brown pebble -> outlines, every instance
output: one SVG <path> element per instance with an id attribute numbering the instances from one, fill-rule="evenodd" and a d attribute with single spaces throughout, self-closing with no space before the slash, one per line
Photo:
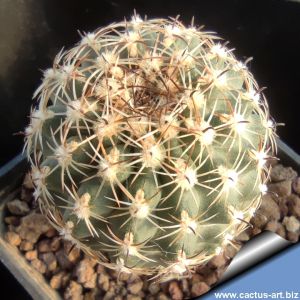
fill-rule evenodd
<path id="1" fill-rule="evenodd" d="M 280 212 L 279 208 L 277 204 L 269 193 L 263 196 L 263 197 L 261 205 L 258 210 L 256 214 L 264 217 L 266 221 L 265 225 L 268 221 L 274 220 L 277 221 L 280 219 Z M 257 227 L 262 227 L 257 225 L 254 221 L 254 225 Z"/>
<path id="2" fill-rule="evenodd" d="M 51 240 L 49 239 L 44 239 L 40 241 L 39 242 L 37 246 L 39 254 L 40 253 L 44 253 L 49 252 L 51 251 L 51 247 L 50 246 Z"/>
<path id="3" fill-rule="evenodd" d="M 84 294 L 84 300 L 93 300 L 97 299 L 97 290 L 95 289 L 93 289 L 89 291 Z"/>
<path id="4" fill-rule="evenodd" d="M 51 226 L 47 219 L 42 215 L 34 212 L 26 216 L 22 217 L 20 224 L 16 229 L 16 230 L 20 235 L 21 238 L 26 240 L 32 243 L 36 243 L 40 236 L 46 232 L 51 228 Z"/>
<path id="5" fill-rule="evenodd" d="M 160 292 L 157 296 L 157 300 L 169 300 L 170 298 L 166 296 L 163 292 Z"/>
<path id="6" fill-rule="evenodd" d="M 210 290 L 210 287 L 204 282 L 197 282 L 192 285 L 192 287 L 191 292 L 193 296 L 200 296 L 206 293 Z"/>
<path id="7" fill-rule="evenodd" d="M 134 295 L 128 294 L 126 298 L 126 300 L 142 300 L 142 298 L 140 296 L 136 295 Z"/>
<path id="8" fill-rule="evenodd" d="M 296 217 L 300 218 L 300 197 L 294 194 L 291 194 L 287 199 L 288 206 L 289 210 L 289 212 L 291 215 L 295 215 Z"/>
<path id="9" fill-rule="evenodd" d="M 262 231 L 262 229 L 257 227 L 254 227 L 252 231 L 252 235 L 254 236 L 260 234 Z"/>
<path id="10" fill-rule="evenodd" d="M 54 271 L 57 267 L 57 260 L 55 256 L 52 252 L 46 252 L 48 253 L 43 253 L 40 255 L 40 259 L 46 264 L 48 272 L 49 271 Z"/>
<path id="11" fill-rule="evenodd" d="M 7 207 L 10 213 L 14 214 L 15 215 L 22 216 L 26 215 L 30 211 L 29 207 L 27 203 L 18 199 L 14 199 L 16 200 L 9 201 L 7 204 Z"/>
<path id="12" fill-rule="evenodd" d="M 55 228 L 50 228 L 45 234 L 46 237 L 51 238 L 55 236 L 56 234 L 57 236 L 57 230 L 56 232 Z"/>
<path id="13" fill-rule="evenodd" d="M 179 300 L 183 299 L 183 293 L 179 286 L 177 281 L 172 281 L 171 283 L 170 281 L 169 288 L 169 292 L 171 296 L 171 299 L 174 300 Z"/>
<path id="14" fill-rule="evenodd" d="M 20 224 L 20 220 L 19 217 L 15 216 L 7 216 L 9 217 L 5 217 L 4 220 L 5 223 L 10 225 L 17 226 Z"/>
<path id="15" fill-rule="evenodd" d="M 288 196 L 291 194 L 292 190 L 292 181 L 290 180 L 285 180 L 285 181 L 274 183 L 272 183 L 268 185 L 268 189 L 269 191 L 274 193 L 278 195 L 279 197 L 283 197 Z"/>
<path id="16" fill-rule="evenodd" d="M 82 292 L 83 290 L 82 286 L 78 283 L 72 280 L 66 289 L 64 293 L 64 299 L 67 300 L 82 300 L 83 298 Z"/>
<path id="17" fill-rule="evenodd" d="M 15 246 L 19 246 L 21 244 L 21 240 L 20 236 L 16 233 L 11 231 L 7 232 L 6 231 L 5 238 L 9 244 Z"/>
<path id="18" fill-rule="evenodd" d="M 222 254 L 216 255 L 208 262 L 208 266 L 211 268 L 218 268 L 224 266 L 226 262 L 226 260 L 223 253 L 220 253 Z"/>
<path id="19" fill-rule="evenodd" d="M 66 287 L 69 282 L 71 274 L 67 272 L 63 271 L 60 271 L 60 272 L 52 276 L 51 281 L 50 279 L 50 284 L 53 288 L 57 289 Z"/>
<path id="20" fill-rule="evenodd" d="M 300 228 L 300 223 L 296 217 L 294 216 L 289 216 L 291 217 L 286 217 L 284 218 L 282 223 L 285 227 L 287 231 L 292 232 L 294 233 L 299 232 Z"/>
<path id="21" fill-rule="evenodd" d="M 272 232 L 276 232 L 278 228 L 278 224 L 280 224 L 276 221 L 271 221 L 269 222 L 268 222 L 265 228 L 265 230 L 271 231 Z"/>
<path id="22" fill-rule="evenodd" d="M 34 245 L 32 243 L 25 240 L 23 240 L 20 245 L 20 250 L 24 251 L 28 251 L 33 249 L 34 247 Z"/>
<path id="23" fill-rule="evenodd" d="M 300 195 L 300 177 L 297 177 L 293 180 L 292 187 L 295 193 L 298 193 L 296 194 Z"/>
<path id="24" fill-rule="evenodd" d="M 205 282 L 206 282 L 208 286 L 210 286 L 214 285 L 217 281 L 218 280 L 216 272 L 212 272 L 205 277 Z"/>
<path id="25" fill-rule="evenodd" d="M 135 294 L 137 294 L 142 290 L 143 286 L 143 282 L 139 279 L 137 279 L 133 281 L 128 283 L 127 288 L 128 289 L 130 293 Z"/>
<path id="26" fill-rule="evenodd" d="M 270 176 L 272 182 L 278 182 L 286 180 L 293 180 L 297 175 L 296 171 L 295 171 L 290 167 L 285 167 L 279 163 L 272 168 Z"/>
<path id="27" fill-rule="evenodd" d="M 288 238 L 286 239 L 294 243 L 298 242 L 299 238 L 299 234 L 294 232 L 287 232 L 286 238 Z"/>
<path id="28" fill-rule="evenodd" d="M 45 263 L 38 259 L 33 259 L 31 262 L 31 264 L 35 270 L 36 269 L 39 273 L 44 274 L 46 272 L 47 268 Z"/>
<path id="29" fill-rule="evenodd" d="M 83 284 L 84 287 L 89 288 L 94 288 L 96 285 L 97 272 L 96 274 L 93 267 L 94 265 L 93 260 L 86 258 L 79 262 L 80 263 L 76 266 L 75 273 L 76 277 L 77 275 L 77 280 L 78 282 Z"/>
<path id="30" fill-rule="evenodd" d="M 66 254 L 63 249 L 61 249 L 55 253 L 57 260 L 59 265 L 62 270 L 70 270 L 73 266 L 73 265 L 69 260 Z"/>
<path id="31" fill-rule="evenodd" d="M 106 292 L 103 298 L 103 300 L 111 300 L 115 299 L 115 293 L 113 291 L 110 291 Z"/>
<path id="32" fill-rule="evenodd" d="M 160 291 L 160 287 L 159 284 L 158 284 L 154 282 L 150 283 L 148 287 L 148 291 L 149 291 L 151 295 L 155 295 Z"/>
<path id="33" fill-rule="evenodd" d="M 109 290 L 110 284 L 110 280 L 108 279 L 110 279 L 109 275 L 103 272 L 99 274 L 98 279 L 98 284 L 99 288 L 107 292 Z"/>
<path id="34" fill-rule="evenodd" d="M 241 232 L 236 238 L 237 241 L 245 242 L 249 240 L 250 238 L 249 234 L 245 231 Z"/>
<path id="35" fill-rule="evenodd" d="M 37 259 L 37 250 L 30 250 L 32 251 L 27 251 L 25 254 L 25 258 L 30 261 L 33 261 L 31 260 Z"/>
<path id="36" fill-rule="evenodd" d="M 68 257 L 69 261 L 70 261 L 75 264 L 76 263 L 77 263 L 80 258 L 81 251 L 80 250 L 78 247 L 74 247 L 74 246 L 71 242 L 65 241 L 64 242 L 64 250 L 66 253 Z"/>
<path id="37" fill-rule="evenodd" d="M 284 226 L 280 223 L 278 223 L 278 228 L 276 232 L 278 235 L 285 239 L 286 239 L 286 231 Z"/>

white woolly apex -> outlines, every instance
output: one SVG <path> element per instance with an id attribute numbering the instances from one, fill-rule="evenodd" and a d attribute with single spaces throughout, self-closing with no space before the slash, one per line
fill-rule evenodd
<path id="1" fill-rule="evenodd" d="M 180 187 L 181 189 L 186 190 L 192 189 L 198 181 L 197 178 L 197 171 L 191 167 L 187 165 L 187 163 L 182 159 L 180 158 L 176 160 L 175 165 L 177 175 L 176 178 L 176 182 Z"/>
<path id="2" fill-rule="evenodd" d="M 70 165 L 72 162 L 72 153 L 78 148 L 78 144 L 76 141 L 72 141 L 64 145 L 59 145 L 54 151 L 54 155 L 60 165 L 65 167 Z"/>
<path id="3" fill-rule="evenodd" d="M 79 219 L 84 220 L 89 219 L 91 214 L 90 207 L 89 203 L 91 199 L 91 195 L 89 193 L 85 193 L 80 197 L 78 197 L 74 203 L 74 209 L 73 207 L 74 212 L 78 218 Z"/>
<path id="4" fill-rule="evenodd" d="M 131 206 L 130 207 L 130 211 L 129 209 L 131 216 L 141 219 L 146 218 L 147 218 L 150 212 L 150 208 L 145 198 L 144 197 L 144 191 L 141 189 L 140 189 L 136 192 L 134 200 Z"/>
<path id="5" fill-rule="evenodd" d="M 186 233 L 191 234 L 195 234 L 195 232 L 197 228 L 197 222 L 191 218 L 190 217 L 187 211 L 183 210 L 181 213 L 181 225 L 180 223 L 182 230 Z"/>
<path id="6" fill-rule="evenodd" d="M 268 129 L 274 129 L 276 126 L 274 122 L 270 119 L 266 120 L 263 120 L 263 124 L 265 128 L 266 127 Z"/>
<path id="7" fill-rule="evenodd" d="M 160 166 L 165 157 L 165 152 L 163 146 L 157 143 L 154 139 L 152 136 L 145 138 L 142 143 L 142 154 L 144 165 L 151 168 L 156 168 Z"/>
<path id="8" fill-rule="evenodd" d="M 165 34 L 169 36 L 176 35 L 181 35 L 183 31 L 180 27 L 174 24 L 173 25 L 169 24 L 164 27 L 165 31 Z"/>
<path id="9" fill-rule="evenodd" d="M 234 187 L 238 182 L 238 174 L 235 170 L 231 169 L 228 169 L 221 165 L 221 166 L 218 167 L 218 171 L 221 177 L 222 181 L 224 185 L 224 189 L 228 189 Z"/>

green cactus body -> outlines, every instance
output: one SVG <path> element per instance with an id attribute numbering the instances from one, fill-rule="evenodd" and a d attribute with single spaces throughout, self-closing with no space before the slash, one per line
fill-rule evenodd
<path id="1" fill-rule="evenodd" d="M 265 190 L 268 169 L 265 164 L 275 150 L 275 125 L 270 119 L 267 105 L 246 65 L 238 61 L 229 49 L 217 42 L 218 37 L 191 26 L 186 28 L 176 19 L 141 20 L 136 14 L 131 21 L 114 24 L 83 36 L 81 42 L 68 51 L 59 53 L 51 69 L 45 71 L 43 81 L 35 94 L 40 104 L 31 112 L 31 123 L 26 129 L 26 149 L 32 165 L 32 176 L 35 186 L 35 196 L 42 210 L 62 236 L 98 258 L 106 266 L 120 271 L 154 275 L 163 280 L 188 275 L 194 267 L 207 261 L 222 251 L 227 244 L 234 244 L 235 237 L 244 230 L 260 202 L 261 195 Z"/>

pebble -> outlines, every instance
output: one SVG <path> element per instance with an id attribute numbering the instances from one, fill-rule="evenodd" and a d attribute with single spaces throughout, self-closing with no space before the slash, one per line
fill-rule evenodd
<path id="1" fill-rule="evenodd" d="M 66 289 L 64 295 L 64 299 L 67 300 L 83 300 L 83 296 L 82 293 L 83 289 L 81 285 L 75 281 L 72 280 Z"/>
<path id="2" fill-rule="evenodd" d="M 209 267 L 214 269 L 219 268 L 225 265 L 226 261 L 227 261 L 226 258 L 225 258 L 223 253 L 222 253 L 218 255 L 215 255 L 208 263 L 208 265 Z"/>
<path id="3" fill-rule="evenodd" d="M 12 231 L 8 231 L 10 232 L 6 232 L 5 237 L 9 244 L 15 246 L 19 246 L 21 244 L 21 240 L 20 236 L 16 233 Z"/>
<path id="4" fill-rule="evenodd" d="M 148 289 L 151 295 L 155 295 L 160 291 L 160 287 L 159 284 L 158 284 L 154 282 L 153 282 L 149 284 Z"/>
<path id="5" fill-rule="evenodd" d="M 4 220 L 5 223 L 10 225 L 17 226 L 20 224 L 20 219 L 18 217 L 14 216 L 7 216 L 9 217 L 5 217 Z"/>
<path id="6" fill-rule="evenodd" d="M 25 214 L 29 213 L 30 209 L 27 203 L 18 199 L 16 199 L 7 203 L 7 207 L 10 213 L 15 215 L 22 216 L 27 215 Z"/>
<path id="7" fill-rule="evenodd" d="M 263 199 L 261 205 L 258 210 L 256 214 L 260 217 L 261 215 L 266 221 L 266 223 L 264 225 L 270 220 L 279 221 L 281 215 L 280 212 L 279 208 L 276 202 L 275 202 L 270 194 L 267 194 L 263 196 Z M 261 227 L 263 226 L 258 226 L 257 222 L 254 221 L 254 225 L 256 225 L 257 227 Z"/>
<path id="8" fill-rule="evenodd" d="M 21 238 L 26 240 L 32 243 L 36 243 L 40 236 L 48 231 L 51 227 L 51 226 L 47 220 L 43 215 L 34 212 L 26 216 L 22 217 L 20 224 L 16 229 L 16 230 L 20 235 Z"/>
<path id="9" fill-rule="evenodd" d="M 128 283 L 127 288 L 130 292 L 130 293 L 135 294 L 137 294 L 142 290 L 143 286 L 143 282 L 139 279 Z"/>
<path id="10" fill-rule="evenodd" d="M 270 223 L 269 221 L 265 227 L 265 231 L 266 230 L 273 232 L 276 232 L 278 228 L 279 223 L 276 221 L 270 221 Z"/>
<path id="11" fill-rule="evenodd" d="M 129 296 L 128 294 L 126 300 L 142 300 L 142 298 L 140 296 L 134 295 L 129 294 Z"/>
<path id="12" fill-rule="evenodd" d="M 296 177 L 293 181 L 292 185 L 293 189 L 295 192 L 296 193 L 299 195 L 300 195 L 300 177 Z"/>
<path id="13" fill-rule="evenodd" d="M 67 273 L 63 271 L 60 271 L 60 272 L 52 276 L 52 278 L 50 280 L 50 286 L 54 289 L 59 289 L 65 286 L 66 286 L 67 283 L 70 277 L 70 273 Z"/>
<path id="14" fill-rule="evenodd" d="M 293 215 L 298 216 L 296 217 L 300 218 L 300 197 L 294 194 L 292 194 L 287 198 L 288 202 L 287 200 L 289 211 L 290 214 Z"/>
<path id="15" fill-rule="evenodd" d="M 107 292 L 109 290 L 110 284 L 110 279 L 109 275 L 103 272 L 98 275 L 98 284 L 99 288 Z"/>
<path id="16" fill-rule="evenodd" d="M 46 264 L 48 272 L 49 271 L 54 271 L 57 267 L 57 260 L 55 255 L 51 252 L 46 252 L 48 253 L 43 253 L 40 255 L 40 259 Z"/>
<path id="17" fill-rule="evenodd" d="M 72 261 L 71 263 L 67 256 L 67 255 L 64 250 L 65 249 L 61 249 L 55 253 L 56 257 L 57 260 L 59 265 L 62 270 L 70 270 L 73 266 Z"/>
<path id="18" fill-rule="evenodd" d="M 46 273 L 47 269 L 47 267 L 45 263 L 38 259 L 33 259 L 32 261 L 31 259 L 31 264 L 35 270 L 36 269 L 39 273 L 43 274 Z"/>
<path id="19" fill-rule="evenodd" d="M 21 251 L 28 251 L 33 249 L 34 247 L 33 243 L 29 242 L 25 240 L 23 240 L 20 245 L 20 247 L 19 247 Z"/>
<path id="20" fill-rule="evenodd" d="M 25 254 L 25 258 L 30 261 L 37 259 L 38 255 L 37 250 L 30 250 L 32 251 L 27 251 Z"/>
<path id="21" fill-rule="evenodd" d="M 179 300 L 183 299 L 183 294 L 179 286 L 178 281 L 171 281 L 169 285 L 169 292 L 171 296 L 171 299 L 174 300 Z"/>
<path id="22" fill-rule="evenodd" d="M 286 237 L 286 231 L 284 226 L 280 223 L 278 223 L 278 228 L 276 232 L 278 235 L 285 239 Z"/>
<path id="23" fill-rule="evenodd" d="M 280 197 L 288 196 L 291 195 L 292 191 L 292 181 L 290 180 L 286 180 L 281 182 L 276 183 L 272 183 L 268 185 L 268 189 L 269 191 L 274 193 Z"/>
<path id="24" fill-rule="evenodd" d="M 210 287 L 204 282 L 197 282 L 192 285 L 192 287 L 191 292 L 193 296 L 198 296 L 202 295 L 206 293 L 210 290 Z"/>
<path id="25" fill-rule="evenodd" d="M 89 288 L 94 288 L 96 285 L 97 272 L 96 274 L 95 271 L 93 267 L 94 265 L 92 260 L 87 258 L 86 258 L 81 261 L 80 261 L 75 270 L 75 274 L 78 282 L 83 284 L 84 287 Z"/>
<path id="26" fill-rule="evenodd" d="M 284 166 L 280 164 L 277 164 L 272 168 L 270 176 L 272 182 L 278 182 L 286 180 L 292 180 L 297 177 L 297 172 L 295 171 L 290 167 L 284 167 Z"/>
<path id="27" fill-rule="evenodd" d="M 285 227 L 287 230 L 287 231 L 295 233 L 299 231 L 300 227 L 300 223 L 296 217 L 294 216 L 289 216 L 291 217 L 286 217 L 284 218 L 282 223 Z"/>

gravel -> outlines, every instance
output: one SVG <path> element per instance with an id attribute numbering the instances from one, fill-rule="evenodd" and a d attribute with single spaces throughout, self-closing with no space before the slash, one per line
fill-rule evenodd
<path id="1" fill-rule="evenodd" d="M 176 300 L 187 299 L 201 295 L 209 291 L 218 281 L 237 252 L 243 244 L 254 236 L 265 230 L 275 232 L 284 238 L 298 243 L 300 234 L 300 177 L 291 167 L 285 167 L 280 164 L 275 164 L 272 169 L 271 176 L 271 181 L 268 185 L 269 193 L 263 196 L 262 204 L 251 221 L 252 227 L 243 232 L 235 239 L 239 242 L 234 247 L 229 245 L 222 254 L 216 256 L 206 264 L 197 267 L 195 272 L 191 277 L 180 280 L 173 280 L 166 283 L 158 283 L 149 281 L 147 277 L 130 276 L 124 273 L 119 276 L 116 272 L 100 265 L 94 260 L 84 255 L 79 249 L 73 247 L 69 241 L 62 241 L 55 229 L 51 227 L 45 218 L 41 215 L 36 207 L 32 198 L 33 186 L 29 176 L 25 176 L 19 198 L 10 201 L 7 205 L 7 215 L 4 220 L 7 225 L 6 240 L 13 246 L 17 247 L 35 270 L 44 275 L 52 288 L 58 290 L 63 299 L 70 300 L 139 300 L 143 299 L 152 300 Z"/>

